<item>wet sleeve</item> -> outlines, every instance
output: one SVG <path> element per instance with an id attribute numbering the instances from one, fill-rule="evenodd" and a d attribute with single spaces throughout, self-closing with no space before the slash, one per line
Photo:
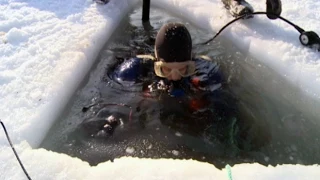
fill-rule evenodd
<path id="1" fill-rule="evenodd" d="M 221 72 L 217 63 L 210 60 L 201 59 L 197 59 L 195 60 L 196 66 L 196 74 L 191 78 L 194 86 L 196 88 L 207 91 L 214 91 L 221 88 L 223 81 L 223 77 Z"/>
<path id="2" fill-rule="evenodd" d="M 138 82 L 142 81 L 143 77 L 147 76 L 151 69 L 151 65 L 149 61 L 140 58 L 131 58 L 126 60 L 125 60 L 115 68 L 113 74 L 113 78 L 119 81 L 123 81 Z"/>

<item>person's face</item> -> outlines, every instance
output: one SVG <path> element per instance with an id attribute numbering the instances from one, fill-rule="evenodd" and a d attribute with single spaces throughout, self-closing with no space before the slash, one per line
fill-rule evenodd
<path id="1" fill-rule="evenodd" d="M 186 73 L 188 67 L 187 66 L 187 65 L 179 63 L 167 63 L 165 67 L 164 65 L 161 69 L 163 73 L 169 81 L 170 80 L 176 81 L 181 79 Z"/>
<path id="2" fill-rule="evenodd" d="M 179 62 L 172 62 L 168 63 L 160 61 L 155 63 L 155 72 L 157 76 L 163 77 L 169 80 L 177 81 L 184 77 L 190 76 L 195 73 L 195 65 L 193 61 Z"/>

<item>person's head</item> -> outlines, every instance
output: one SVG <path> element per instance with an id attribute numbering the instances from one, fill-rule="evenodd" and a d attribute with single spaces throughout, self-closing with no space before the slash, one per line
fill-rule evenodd
<path id="1" fill-rule="evenodd" d="M 194 74 L 195 68 L 194 60 L 192 62 L 192 40 L 189 32 L 183 24 L 179 23 L 169 23 L 162 26 L 157 35 L 155 43 L 155 54 L 156 60 L 154 67 L 156 75 L 160 77 L 166 78 L 174 81 L 179 80 L 183 77 L 186 77 Z"/>

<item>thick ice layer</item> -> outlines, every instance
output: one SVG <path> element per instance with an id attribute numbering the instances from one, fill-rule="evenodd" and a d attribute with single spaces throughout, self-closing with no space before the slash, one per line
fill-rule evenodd
<path id="1" fill-rule="evenodd" d="M 126 179 L 227 179 L 226 171 L 218 171 L 212 165 L 191 161 L 155 160 L 142 160 L 127 158 L 120 159 L 113 163 L 107 162 L 93 167 L 74 158 L 40 149 L 31 149 L 29 143 L 33 148 L 38 145 L 62 110 L 92 65 L 99 51 L 115 29 L 119 22 L 139 0 L 111 0 L 107 6 L 98 6 L 90 0 L 81 0 L 59 1 L 55 0 L 39 1 L 34 0 L 26 1 L 14 1 L 0 0 L 0 118 L 6 125 L 21 158 L 33 179 L 104 179 L 109 177 L 113 179 L 121 178 Z M 257 17 L 253 19 L 237 23 L 225 31 L 222 36 L 229 39 L 242 49 L 276 70 L 314 98 L 319 98 L 320 87 L 319 60 L 320 55 L 314 51 L 304 47 L 298 41 L 298 33 L 291 27 L 279 21 L 269 21 L 264 17 Z M 227 15 L 220 0 L 166 0 L 158 1 L 152 0 L 155 5 L 162 7 L 188 19 L 193 23 L 207 30 L 212 33 L 220 28 L 232 18 Z M 232 168 L 233 176 L 243 179 L 317 179 L 320 174 L 318 166 L 303 166 L 285 165 L 274 168 L 257 165 L 238 165 Z M 302 3 L 298 0 L 283 0 L 283 16 L 288 18 L 307 30 L 318 30 L 320 17 L 318 10 L 320 6 L 320 2 L 316 0 L 306 0 Z M 0 133 L 0 179 L 26 179 L 12 153 L 3 133 Z M 262 0 L 251 2 L 256 10 L 263 10 L 266 3 Z"/>

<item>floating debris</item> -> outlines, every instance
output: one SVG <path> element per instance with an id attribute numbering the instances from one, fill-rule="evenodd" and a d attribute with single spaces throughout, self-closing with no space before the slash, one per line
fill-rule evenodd
<path id="1" fill-rule="evenodd" d="M 131 154 L 133 154 L 135 151 L 136 150 L 132 147 L 127 147 L 126 149 L 126 153 Z"/>
<path id="2" fill-rule="evenodd" d="M 179 137 L 182 137 L 182 134 L 180 132 L 176 132 L 175 135 Z"/>
<path id="3" fill-rule="evenodd" d="M 178 156 L 180 154 L 179 151 L 175 150 L 172 150 L 172 154 L 176 156 Z"/>

